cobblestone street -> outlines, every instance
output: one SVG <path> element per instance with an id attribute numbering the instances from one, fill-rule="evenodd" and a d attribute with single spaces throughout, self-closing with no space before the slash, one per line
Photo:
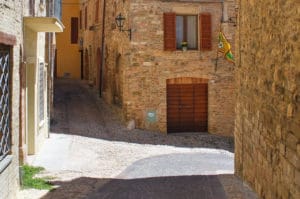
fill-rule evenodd
<path id="1" fill-rule="evenodd" d="M 19 195 L 21 199 L 48 198 L 62 199 L 69 198 L 75 199 L 84 198 L 108 198 L 113 199 L 158 198 L 165 199 L 186 198 L 191 199 L 195 198 L 208 199 L 242 198 L 249 199 L 256 198 L 255 194 L 234 175 L 234 147 L 232 138 L 212 135 L 205 133 L 181 133 L 168 135 L 156 132 L 149 132 L 137 129 L 128 130 L 117 114 L 117 109 L 108 105 L 99 98 L 94 90 L 88 86 L 85 82 L 66 79 L 58 79 L 55 84 L 54 119 L 51 123 L 51 132 L 50 137 L 45 143 L 39 154 L 29 158 L 31 165 L 42 166 L 47 170 L 41 175 L 52 177 L 52 182 L 57 188 L 49 192 L 36 190 L 22 190 Z"/>
<path id="2" fill-rule="evenodd" d="M 79 135 L 87 137 L 104 139 L 114 141 L 119 141 L 142 144 L 167 145 L 182 147 L 199 147 L 223 149 L 228 151 L 233 152 L 233 138 L 221 136 L 216 136 L 204 133 L 181 133 L 168 135 L 155 132 L 149 132 L 142 130 L 135 129 L 130 131 L 120 122 L 120 118 L 118 117 L 116 108 L 108 105 L 98 98 L 96 92 L 91 89 L 83 82 L 66 80 L 58 80 L 56 85 L 55 92 L 54 124 L 51 127 L 51 132 L 75 135 Z"/>

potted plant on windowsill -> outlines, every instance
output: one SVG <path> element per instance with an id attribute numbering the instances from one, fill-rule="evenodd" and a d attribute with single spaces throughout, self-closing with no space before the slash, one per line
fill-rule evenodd
<path id="1" fill-rule="evenodd" d="M 182 51 L 187 51 L 188 45 L 188 43 L 186 42 L 181 42 Z"/>

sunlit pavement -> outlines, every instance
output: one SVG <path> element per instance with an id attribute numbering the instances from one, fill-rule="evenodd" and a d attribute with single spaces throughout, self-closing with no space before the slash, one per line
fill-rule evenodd
<path id="1" fill-rule="evenodd" d="M 226 198 L 256 198 L 255 194 L 250 191 L 239 179 L 234 176 L 234 165 L 233 144 L 230 138 L 223 137 L 206 134 L 184 134 L 167 136 L 153 132 L 137 130 L 128 131 L 118 120 L 114 114 L 113 109 L 97 98 L 93 91 L 82 82 L 70 80 L 60 80 L 56 82 L 55 121 L 51 129 L 52 133 L 45 143 L 39 154 L 30 157 L 29 161 L 32 165 L 45 167 L 46 171 L 43 175 L 51 176 L 56 189 L 50 192 L 30 190 L 21 192 L 19 198 L 123 198 L 215 198 L 219 199 Z"/>

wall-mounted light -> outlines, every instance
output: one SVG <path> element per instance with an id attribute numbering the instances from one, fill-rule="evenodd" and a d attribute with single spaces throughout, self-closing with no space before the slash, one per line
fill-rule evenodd
<path id="1" fill-rule="evenodd" d="M 131 39 L 132 32 L 131 29 L 125 30 L 123 28 L 125 19 L 126 19 L 125 17 L 121 15 L 121 12 L 115 19 L 117 27 L 119 28 L 119 31 L 124 32 L 124 31 L 128 31 L 129 37 L 130 41 Z"/>

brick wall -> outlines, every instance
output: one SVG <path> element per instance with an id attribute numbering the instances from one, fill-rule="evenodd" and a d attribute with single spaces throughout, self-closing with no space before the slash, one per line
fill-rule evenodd
<path id="1" fill-rule="evenodd" d="M 235 159 L 236 174 L 240 176 L 254 188 L 261 198 L 272 199 L 300 198 L 300 92 L 300 50 L 299 1 L 295 0 L 276 0 L 266 1 L 262 0 L 252 1 L 240 0 L 239 5 L 239 16 L 240 22 L 238 26 L 237 37 L 238 59 L 236 76 L 237 100 L 236 110 L 235 141 L 236 146 Z"/>
<path id="2" fill-rule="evenodd" d="M 104 98 L 108 101 L 122 106 L 125 120 L 129 120 L 134 119 L 138 128 L 142 128 L 166 132 L 167 117 L 166 112 L 166 83 L 167 79 L 182 77 L 204 78 L 209 80 L 209 98 L 208 129 L 211 133 L 227 135 L 232 135 L 234 123 L 234 106 L 235 100 L 234 89 L 234 66 L 224 60 L 219 53 L 220 59 L 216 68 L 215 61 L 217 54 L 218 38 L 218 34 L 222 12 L 222 7 L 221 3 L 185 3 L 177 1 L 145 0 L 124 2 L 117 2 L 115 6 L 111 6 L 107 9 L 106 30 L 106 55 L 104 71 Z M 172 52 L 164 51 L 163 40 L 164 31 L 163 28 L 163 12 L 178 12 L 188 14 L 198 14 L 204 12 L 209 12 L 212 14 L 213 34 L 213 49 L 210 51 L 191 51 L 183 52 L 180 50 Z M 119 12 L 126 17 L 124 29 L 132 28 L 132 39 L 130 43 L 126 32 L 119 32 L 114 25 L 114 19 Z M 231 24 L 224 23 L 223 30 L 229 40 L 234 48 L 234 35 L 235 27 Z M 157 115 L 157 122 L 153 123 L 146 120 L 146 112 L 153 109 Z M 234 11 L 234 6 L 232 1 L 226 1 L 226 16 L 232 16 Z M 109 5 L 114 5 L 112 0 Z"/>
<path id="3" fill-rule="evenodd" d="M 0 16 L 1 20 L 0 27 L 0 32 L 6 34 L 10 35 L 11 38 L 15 38 L 15 42 L 11 42 L 12 40 L 5 37 L 0 37 L 0 43 L 12 44 L 15 43 L 13 46 L 11 73 L 12 82 L 11 83 L 11 95 L 12 99 L 10 103 L 11 103 L 11 128 L 12 150 L 11 154 L 12 156 L 12 160 L 8 167 L 1 172 L 0 173 L 0 198 L 10 199 L 16 198 L 16 193 L 19 188 L 18 146 L 19 136 L 19 84 L 19 75 L 20 53 L 20 49 L 22 42 L 22 8 L 23 4 L 21 0 L 15 1 L 5 1 L 0 3 Z M 0 164 L 1 165 L 4 161 L 1 161 Z"/>

